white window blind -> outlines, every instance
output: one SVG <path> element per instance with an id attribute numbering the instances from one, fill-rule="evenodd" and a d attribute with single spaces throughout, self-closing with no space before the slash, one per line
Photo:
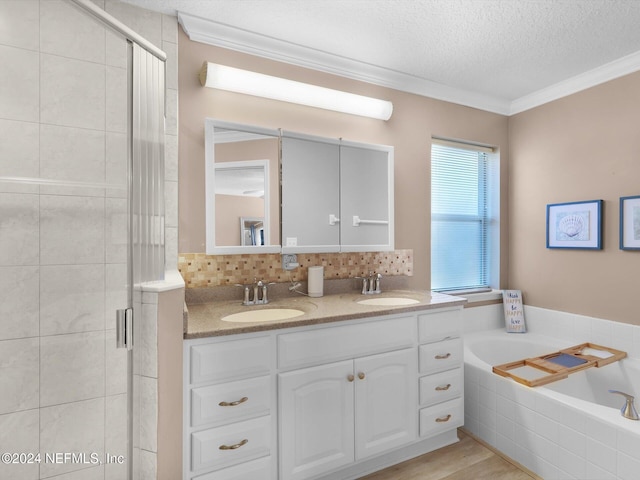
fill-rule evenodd
<path id="1" fill-rule="evenodd" d="M 489 234 L 489 183 L 489 155 L 484 147 L 474 148 L 468 145 L 454 146 L 447 144 L 433 143 L 431 155 L 431 290 L 470 290 L 489 287 L 490 250 L 488 238 Z"/>

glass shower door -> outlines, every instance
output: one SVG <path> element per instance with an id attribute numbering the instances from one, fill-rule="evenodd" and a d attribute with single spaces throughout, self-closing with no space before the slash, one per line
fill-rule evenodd
<path id="1" fill-rule="evenodd" d="M 3 66 L 0 76 L 0 392 L 0 452 L 39 453 L 39 462 L 0 463 L 0 478 L 46 478 L 73 472 L 79 478 L 127 479 L 132 463 L 130 452 L 130 351 L 116 348 L 116 310 L 131 306 L 129 207 L 128 80 L 130 76 L 127 41 L 70 2 L 54 0 L 0 1 L 0 60 Z"/>

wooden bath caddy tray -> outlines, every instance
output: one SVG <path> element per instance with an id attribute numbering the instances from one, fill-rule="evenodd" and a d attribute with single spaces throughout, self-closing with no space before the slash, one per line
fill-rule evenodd
<path id="1" fill-rule="evenodd" d="M 543 385 L 566 378 L 571 373 L 593 367 L 600 367 L 621 360 L 627 356 L 626 352 L 621 351 L 591 343 L 584 343 L 552 353 L 532 358 L 524 359 L 504 364 L 493 366 L 493 372 L 504 377 L 512 378 L 517 382 L 530 387 Z M 524 378 L 511 371 L 523 367 L 530 367 L 547 374 L 541 377 L 533 379 Z"/>

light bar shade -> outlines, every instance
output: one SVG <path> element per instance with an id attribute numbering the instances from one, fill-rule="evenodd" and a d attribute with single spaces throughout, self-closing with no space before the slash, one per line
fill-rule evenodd
<path id="1" fill-rule="evenodd" d="M 392 102 L 295 81 L 208 62 L 204 62 L 200 74 L 200 81 L 203 86 L 293 103 L 388 121 L 392 114 L 393 106 Z"/>

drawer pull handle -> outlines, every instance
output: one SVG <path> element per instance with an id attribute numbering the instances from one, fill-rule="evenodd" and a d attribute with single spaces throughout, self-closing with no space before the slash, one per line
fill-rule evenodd
<path id="1" fill-rule="evenodd" d="M 365 379 L 365 373 L 361 372 L 358 373 L 358 378 L 361 380 Z"/>
<path id="2" fill-rule="evenodd" d="M 447 359 L 451 356 L 451 353 L 447 353 L 445 354 L 441 354 L 435 355 L 435 357 L 434 358 L 438 360 Z"/>
<path id="3" fill-rule="evenodd" d="M 451 414 L 446 415 L 448 416 L 443 417 L 439 417 L 435 419 L 435 422 L 442 423 L 449 421 L 451 418 Z"/>
<path id="4" fill-rule="evenodd" d="M 350 374 L 347 377 L 348 382 L 353 382 L 355 378 L 354 375 Z"/>
<path id="5" fill-rule="evenodd" d="M 239 400 L 231 402 L 226 402 L 224 401 L 219 403 L 219 406 L 224 407 L 231 407 L 239 405 L 248 401 L 248 397 L 244 397 Z"/>
<path id="6" fill-rule="evenodd" d="M 242 441 L 236 444 L 232 445 L 222 445 L 218 448 L 221 450 L 234 450 L 239 448 L 247 444 L 248 443 L 248 439 L 243 439 Z"/>
<path id="7" fill-rule="evenodd" d="M 451 384 L 448 384 L 444 386 L 439 386 L 435 387 L 435 390 L 438 391 L 444 391 L 448 390 L 451 386 Z"/>

